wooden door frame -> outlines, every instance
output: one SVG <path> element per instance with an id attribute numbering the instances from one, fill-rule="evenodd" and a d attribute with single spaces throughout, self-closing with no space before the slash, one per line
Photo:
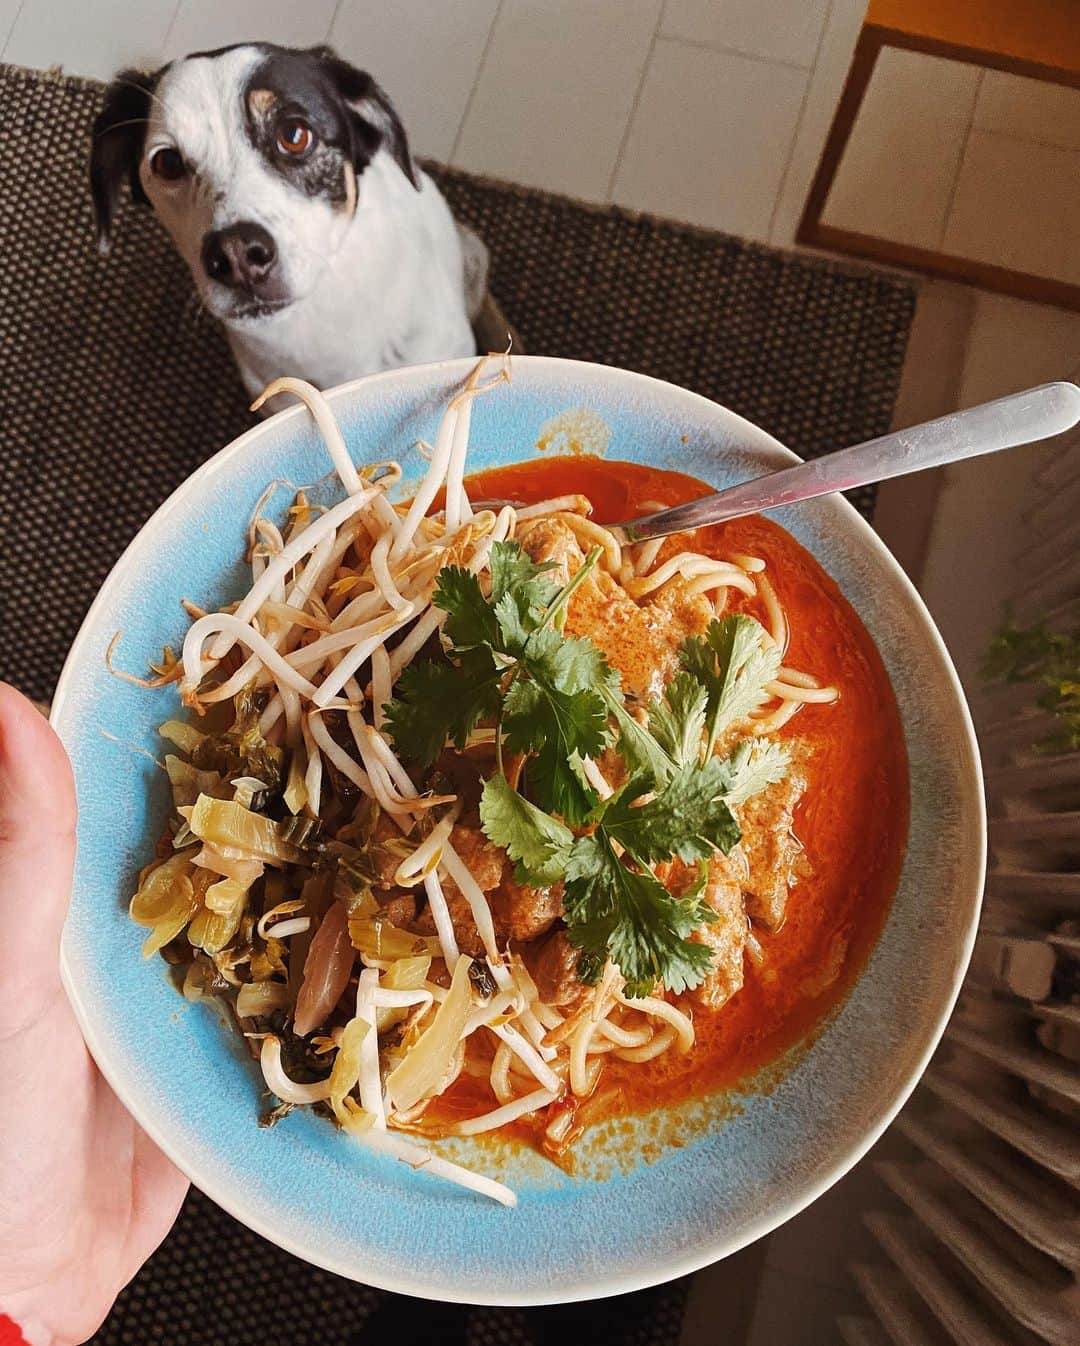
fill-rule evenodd
<path id="1" fill-rule="evenodd" d="M 1027 272 L 997 266 L 822 223 L 821 217 L 881 50 L 888 45 L 1080 89 L 1080 72 L 1063 70 L 1037 62 L 924 37 L 873 24 L 864 24 L 857 41 L 849 72 L 827 136 L 796 233 L 797 244 L 834 251 L 971 284 L 1023 299 L 1080 311 L 1080 286 Z"/>

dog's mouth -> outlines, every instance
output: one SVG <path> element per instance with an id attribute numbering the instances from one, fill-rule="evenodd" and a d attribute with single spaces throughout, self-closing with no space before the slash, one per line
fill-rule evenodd
<path id="1" fill-rule="evenodd" d="M 229 320 L 238 320 L 249 321 L 264 318 L 281 311 L 290 306 L 293 300 L 284 298 L 275 300 L 251 298 L 237 301 L 227 315 Z"/>

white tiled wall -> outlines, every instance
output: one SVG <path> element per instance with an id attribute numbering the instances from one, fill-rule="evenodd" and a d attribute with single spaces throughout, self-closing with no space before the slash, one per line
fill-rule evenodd
<path id="1" fill-rule="evenodd" d="M 942 243 L 945 252 L 1021 271 L 1035 272 L 1080 285 L 1080 152 L 972 128 L 969 137 Z"/>
<path id="2" fill-rule="evenodd" d="M 163 60 L 170 60 L 199 49 L 205 50 L 250 40 L 253 34 L 264 40 L 287 46 L 311 46 L 325 41 L 337 6 L 336 0 L 308 0 L 290 5 L 269 4 L 262 0 L 201 0 L 184 0 L 179 5 L 173 0 L 171 7 L 174 13 L 162 52 Z"/>
<path id="3" fill-rule="evenodd" d="M 450 161 L 480 68 L 499 5 L 498 0 L 347 0 L 338 7 L 328 38 L 342 55 L 370 70 L 392 95 L 418 153 L 445 162 Z"/>
<path id="4" fill-rule="evenodd" d="M 1080 151 L 1080 97 L 1075 90 L 988 69 L 984 75 L 974 113 L 974 128 Z"/>
<path id="5" fill-rule="evenodd" d="M 618 203 L 708 226 L 720 225 L 731 233 L 766 239 L 798 123 L 807 81 L 806 71 L 708 47 L 690 46 L 664 38 L 655 44 L 614 181 L 613 196 Z"/>
<path id="6" fill-rule="evenodd" d="M 662 36 L 706 45 L 774 62 L 786 62 L 805 71 L 813 67 L 821 34 L 829 7 L 828 0 L 804 0 L 798 4 L 786 3 L 782 0 L 667 0 L 660 31 Z"/>
<path id="7" fill-rule="evenodd" d="M 15 20 L 21 6 L 22 0 L 0 0 L 0 52 L 6 43 Z"/>
<path id="8" fill-rule="evenodd" d="M 599 202 L 609 201 L 760 239 L 789 244 L 850 58 L 867 0 L 301 0 L 40 0 L 0 0 L 0 54 L 4 60 L 106 79 L 122 64 L 156 66 L 181 54 L 256 38 L 294 46 L 329 41 L 347 58 L 371 70 L 397 102 L 417 153 L 479 172 Z"/>
<path id="9" fill-rule="evenodd" d="M 586 199 L 604 200 L 661 14 L 661 0 L 521 0 L 502 0 L 459 138 L 455 161 L 467 169 L 525 182 Z"/>
<path id="10" fill-rule="evenodd" d="M 71 73 L 101 76 L 121 66 L 139 64 L 148 53 L 162 54 L 176 7 L 176 0 L 96 0 L 92 3 L 73 3 L 69 0 L 22 0 L 3 52 L 4 60 L 34 67 L 61 65 Z"/>

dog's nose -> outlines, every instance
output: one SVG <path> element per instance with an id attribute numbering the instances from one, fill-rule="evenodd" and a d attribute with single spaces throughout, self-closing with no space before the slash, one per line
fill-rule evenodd
<path id="1" fill-rule="evenodd" d="M 270 233 L 259 224 L 252 222 L 240 222 L 206 235 L 202 248 L 202 261 L 207 274 L 210 278 L 230 288 L 256 289 L 270 274 L 276 262 L 276 246 Z"/>

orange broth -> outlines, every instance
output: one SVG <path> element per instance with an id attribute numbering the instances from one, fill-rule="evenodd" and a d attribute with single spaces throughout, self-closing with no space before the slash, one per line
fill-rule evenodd
<path id="1" fill-rule="evenodd" d="M 779 525 L 755 515 L 688 534 L 686 548 L 721 558 L 742 552 L 763 558 L 791 630 L 784 662 L 840 689 L 834 704 L 806 704 L 777 734 L 809 746 L 808 786 L 795 814 L 795 828 L 811 870 L 792 887 L 784 923 L 776 933 L 754 927 L 766 956 L 761 969 L 746 957 L 744 987 L 719 1009 L 693 1007 L 696 1043 L 686 1056 L 670 1050 L 644 1067 L 609 1058 L 601 1078 L 603 1099 L 589 1109 L 589 1123 L 707 1094 L 758 1072 L 811 1032 L 843 998 L 858 975 L 884 924 L 897 883 L 907 838 L 909 803 L 908 766 L 898 706 L 880 655 L 853 608 L 811 554 Z M 472 475 L 466 484 L 473 500 L 501 498 L 530 502 L 578 492 L 592 500 L 596 522 L 616 523 L 644 513 L 648 501 L 670 506 L 699 497 L 712 489 L 692 477 L 631 463 L 575 456 L 540 459 Z M 487 1082 L 463 1076 L 439 1103 L 438 1117 L 447 1120 L 495 1105 Z M 730 590 L 728 611 L 746 611 L 768 625 L 763 603 Z M 525 1137 L 533 1133 L 518 1125 L 512 1133 Z"/>

